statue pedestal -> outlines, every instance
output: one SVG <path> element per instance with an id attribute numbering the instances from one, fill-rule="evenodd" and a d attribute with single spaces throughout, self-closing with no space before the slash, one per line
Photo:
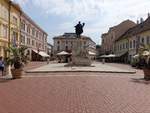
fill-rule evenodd
<path id="1" fill-rule="evenodd" d="M 91 61 L 87 58 L 83 58 L 85 57 L 77 56 L 79 57 L 74 57 L 72 60 L 71 66 L 91 66 Z"/>
<path id="2" fill-rule="evenodd" d="M 73 47 L 72 56 L 72 61 L 68 64 L 66 65 L 69 66 L 91 66 L 91 59 L 90 61 L 88 50 L 85 46 L 83 40 L 82 42 L 82 38 L 76 38 L 76 43 Z"/>

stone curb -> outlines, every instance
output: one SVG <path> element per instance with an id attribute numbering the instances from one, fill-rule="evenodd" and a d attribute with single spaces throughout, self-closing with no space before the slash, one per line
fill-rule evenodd
<path id="1" fill-rule="evenodd" d="M 88 71 L 84 70 L 75 70 L 77 71 L 73 70 L 69 70 L 71 71 L 26 71 L 26 73 L 61 73 L 68 72 L 66 73 L 75 72 L 83 72 L 96 73 L 118 73 L 131 74 L 135 74 L 136 72 L 137 71 L 124 72 L 120 71 L 116 72 L 118 71 L 90 71 L 86 70 Z"/>

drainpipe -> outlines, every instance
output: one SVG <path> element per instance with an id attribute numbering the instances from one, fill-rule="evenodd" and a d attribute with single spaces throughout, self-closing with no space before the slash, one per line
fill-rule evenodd
<path id="1" fill-rule="evenodd" d="M 11 11 L 11 6 L 12 2 L 10 0 L 9 3 L 9 10 L 8 23 L 9 28 L 8 31 L 8 47 L 10 47 L 11 37 L 11 24 L 10 26 L 11 22 L 11 13 L 10 15 Z M 9 51 L 9 55 L 10 57 L 10 53 Z"/>
<path id="2" fill-rule="evenodd" d="M 129 53 L 130 51 L 129 51 L 129 48 L 130 48 L 130 42 L 129 42 L 129 38 L 127 39 L 127 50 L 128 50 L 128 63 L 129 63 L 129 58 L 130 58 Z M 131 59 L 130 60 L 131 60 Z"/>
<path id="3" fill-rule="evenodd" d="M 20 8 L 20 18 L 19 27 L 20 33 L 19 42 L 19 46 L 21 46 L 21 22 L 22 12 Z"/>
<path id="4" fill-rule="evenodd" d="M 8 10 L 9 14 L 9 15 L 8 19 L 9 17 L 8 22 L 9 29 L 8 34 L 8 46 L 10 49 L 11 39 L 11 32 L 10 34 L 11 30 L 11 24 L 10 26 L 11 22 L 11 13 L 10 15 L 11 11 L 11 7 L 12 3 L 13 2 L 9 1 L 9 12 Z M 8 70 L 8 74 L 6 75 L 6 79 L 12 79 L 11 66 L 9 63 Z M 10 57 L 10 52 L 8 52 L 8 56 Z"/>

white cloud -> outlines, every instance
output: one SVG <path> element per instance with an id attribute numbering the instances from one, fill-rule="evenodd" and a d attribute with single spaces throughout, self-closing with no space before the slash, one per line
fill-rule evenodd
<path id="1" fill-rule="evenodd" d="M 24 5 L 30 0 L 11 0 L 14 1 L 22 5 Z"/>
<path id="2" fill-rule="evenodd" d="M 122 21 L 126 19 L 130 19 L 135 21 L 141 17 L 146 17 L 148 12 L 150 12 L 150 1 L 148 0 L 14 0 L 21 4 L 25 5 L 30 2 L 35 6 L 40 8 L 45 14 L 46 15 L 55 15 L 67 17 L 74 19 L 67 22 L 62 21 L 62 25 L 61 23 L 58 27 L 58 30 L 62 31 L 63 30 L 67 32 L 67 30 L 70 31 L 70 30 L 75 23 L 80 20 L 86 22 L 87 24 L 85 31 L 89 33 L 86 34 L 91 34 L 99 32 L 99 37 L 97 36 L 95 39 L 95 41 L 97 41 L 100 36 L 101 33 L 106 31 L 110 27 L 120 23 Z"/>

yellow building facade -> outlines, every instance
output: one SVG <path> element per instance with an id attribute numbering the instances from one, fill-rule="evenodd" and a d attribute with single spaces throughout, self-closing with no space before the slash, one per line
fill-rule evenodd
<path id="1" fill-rule="evenodd" d="M 8 34 L 9 28 L 9 1 L 5 0 L 0 0 L 0 56 L 4 56 L 3 57 L 5 56 L 5 51 L 4 51 L 7 46 L 8 48 L 8 36 L 9 32 Z"/>
<path id="2" fill-rule="evenodd" d="M 12 2 L 10 8 L 10 45 L 17 46 L 21 45 L 20 44 L 20 37 L 21 29 L 20 31 L 21 19 L 21 10 L 18 4 L 16 4 Z"/>
<path id="3" fill-rule="evenodd" d="M 132 61 L 134 57 L 134 56 L 138 54 L 138 49 L 139 51 L 140 46 L 146 45 L 150 45 L 150 23 L 149 25 L 150 20 L 150 16 L 148 14 L 148 18 L 144 21 L 140 23 L 139 23 L 135 26 L 134 27 L 129 29 L 124 35 L 119 38 L 119 40 L 117 40 L 115 44 L 116 44 L 116 50 L 115 54 L 117 54 L 122 53 L 127 51 L 128 53 L 128 61 L 131 62 L 132 62 Z M 126 45 L 128 46 L 125 46 Z"/>
<path id="4" fill-rule="evenodd" d="M 5 50 L 8 46 L 13 44 L 17 46 L 18 45 L 19 45 L 20 29 L 20 18 L 21 12 L 20 7 L 16 4 L 12 2 L 9 0 L 0 0 L 0 56 L 5 57 L 7 56 L 7 54 Z"/>

